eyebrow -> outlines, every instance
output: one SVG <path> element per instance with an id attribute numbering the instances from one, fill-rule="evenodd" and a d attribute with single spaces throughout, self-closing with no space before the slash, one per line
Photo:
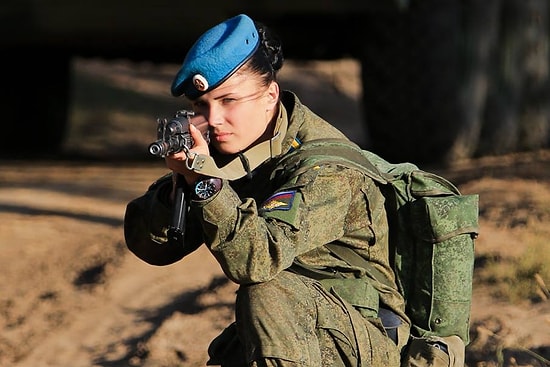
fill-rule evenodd
<path id="1" fill-rule="evenodd" d="M 224 94 L 213 98 L 215 100 L 219 100 L 227 97 L 233 95 L 231 94 L 236 94 L 233 92 L 229 92 Z"/>
<path id="2" fill-rule="evenodd" d="M 230 92 L 213 98 L 214 101 L 217 101 L 227 97 L 228 96 L 234 93 L 232 92 Z M 193 102 L 207 102 L 207 99 L 206 99 L 201 96 L 201 97 L 196 98 Z"/>
<path id="3" fill-rule="evenodd" d="M 218 101 L 229 97 L 233 98 L 237 100 L 248 99 L 252 100 L 262 95 L 265 90 L 267 90 L 267 87 L 264 91 L 258 90 L 257 90 L 251 94 L 245 95 L 240 94 L 240 92 L 232 91 L 227 92 L 219 96 L 214 97 L 213 99 L 214 101 Z M 201 96 L 194 101 L 199 102 L 205 102 L 205 100 Z"/>
<path id="4" fill-rule="evenodd" d="M 232 98 L 236 100 L 253 100 L 260 96 L 261 96 L 262 92 L 260 91 L 255 91 L 255 92 L 245 95 L 240 94 L 237 92 L 229 92 L 219 96 L 212 98 L 216 101 L 221 100 L 228 97 Z"/>

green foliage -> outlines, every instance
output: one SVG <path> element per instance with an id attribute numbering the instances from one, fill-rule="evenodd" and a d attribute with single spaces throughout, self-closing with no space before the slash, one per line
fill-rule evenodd
<path id="1" fill-rule="evenodd" d="M 550 283 L 550 267 L 546 266 L 550 263 L 550 254 L 545 237 L 537 237 L 533 234 L 532 242 L 530 242 L 523 253 L 518 258 L 502 258 L 496 257 L 489 259 L 483 268 L 478 270 L 476 278 L 479 282 L 489 284 L 491 294 L 497 298 L 506 301 L 514 302 L 519 302 L 523 300 L 529 300 L 533 302 L 538 302 L 548 300 L 549 294 L 548 286 Z"/>

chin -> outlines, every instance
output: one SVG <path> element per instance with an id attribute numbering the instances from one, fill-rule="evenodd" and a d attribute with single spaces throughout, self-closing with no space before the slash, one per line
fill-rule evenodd
<path id="1" fill-rule="evenodd" d="M 240 150 L 234 147 L 229 144 L 219 143 L 215 143 L 213 144 L 216 150 L 221 154 L 227 154 L 225 155 L 235 154 L 239 152 Z"/>

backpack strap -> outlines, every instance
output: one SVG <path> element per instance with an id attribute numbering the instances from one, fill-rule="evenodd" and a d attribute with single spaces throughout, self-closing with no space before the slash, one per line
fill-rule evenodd
<path id="1" fill-rule="evenodd" d="M 351 141 L 337 138 L 329 138 L 325 139 L 318 139 L 305 142 L 297 149 L 282 158 L 282 160 L 278 163 L 278 167 L 284 167 L 284 169 L 292 169 L 292 166 L 296 166 L 296 169 L 309 169 L 314 165 L 326 163 L 342 164 L 350 168 L 356 169 L 362 172 L 377 182 L 383 184 L 387 184 L 393 177 L 381 171 L 369 160 L 360 147 Z"/>
<path id="2" fill-rule="evenodd" d="M 365 174 L 380 184 L 388 184 L 393 179 L 392 175 L 381 171 L 369 160 L 360 147 L 351 141 L 347 140 L 334 138 L 335 139 L 318 139 L 305 142 L 298 148 L 280 162 L 279 166 L 283 165 L 286 169 L 295 164 L 297 168 L 306 170 L 317 164 L 327 163 L 342 164 L 350 168 L 356 169 Z M 389 287 L 394 287 L 381 272 L 370 263 L 351 248 L 336 244 L 331 243 L 325 245 L 333 255 L 350 265 L 365 269 L 366 273 L 376 281 Z M 304 265 L 297 264 L 300 268 Z"/>
<path id="3" fill-rule="evenodd" d="M 344 246 L 332 243 L 330 243 L 325 245 L 333 255 L 342 260 L 346 262 L 347 264 L 365 269 L 366 273 L 372 278 L 382 284 L 391 288 L 393 288 L 396 286 L 391 284 L 383 274 L 368 261 L 352 249 Z"/>

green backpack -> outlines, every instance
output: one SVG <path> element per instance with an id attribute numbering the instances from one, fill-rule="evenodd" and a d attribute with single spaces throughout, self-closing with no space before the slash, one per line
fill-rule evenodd
<path id="1" fill-rule="evenodd" d="M 377 182 L 386 199 L 386 208 L 390 231 L 390 250 L 398 287 L 406 302 L 406 314 L 410 317 L 412 324 L 411 335 L 423 338 L 457 335 L 467 344 L 469 340 L 469 329 L 474 259 L 474 241 L 478 233 L 478 195 L 461 195 L 458 189 L 446 179 L 435 174 L 420 170 L 416 165 L 409 163 L 392 164 L 373 153 L 362 149 L 351 142 L 337 139 L 322 139 L 304 143 L 296 150 L 283 158 L 280 164 L 290 165 L 304 169 L 322 164 L 336 164 L 359 170 Z M 385 284 L 385 278 L 365 259 L 349 248 L 329 243 L 328 248 L 336 256 L 354 266 L 361 266 L 374 278 Z"/>

